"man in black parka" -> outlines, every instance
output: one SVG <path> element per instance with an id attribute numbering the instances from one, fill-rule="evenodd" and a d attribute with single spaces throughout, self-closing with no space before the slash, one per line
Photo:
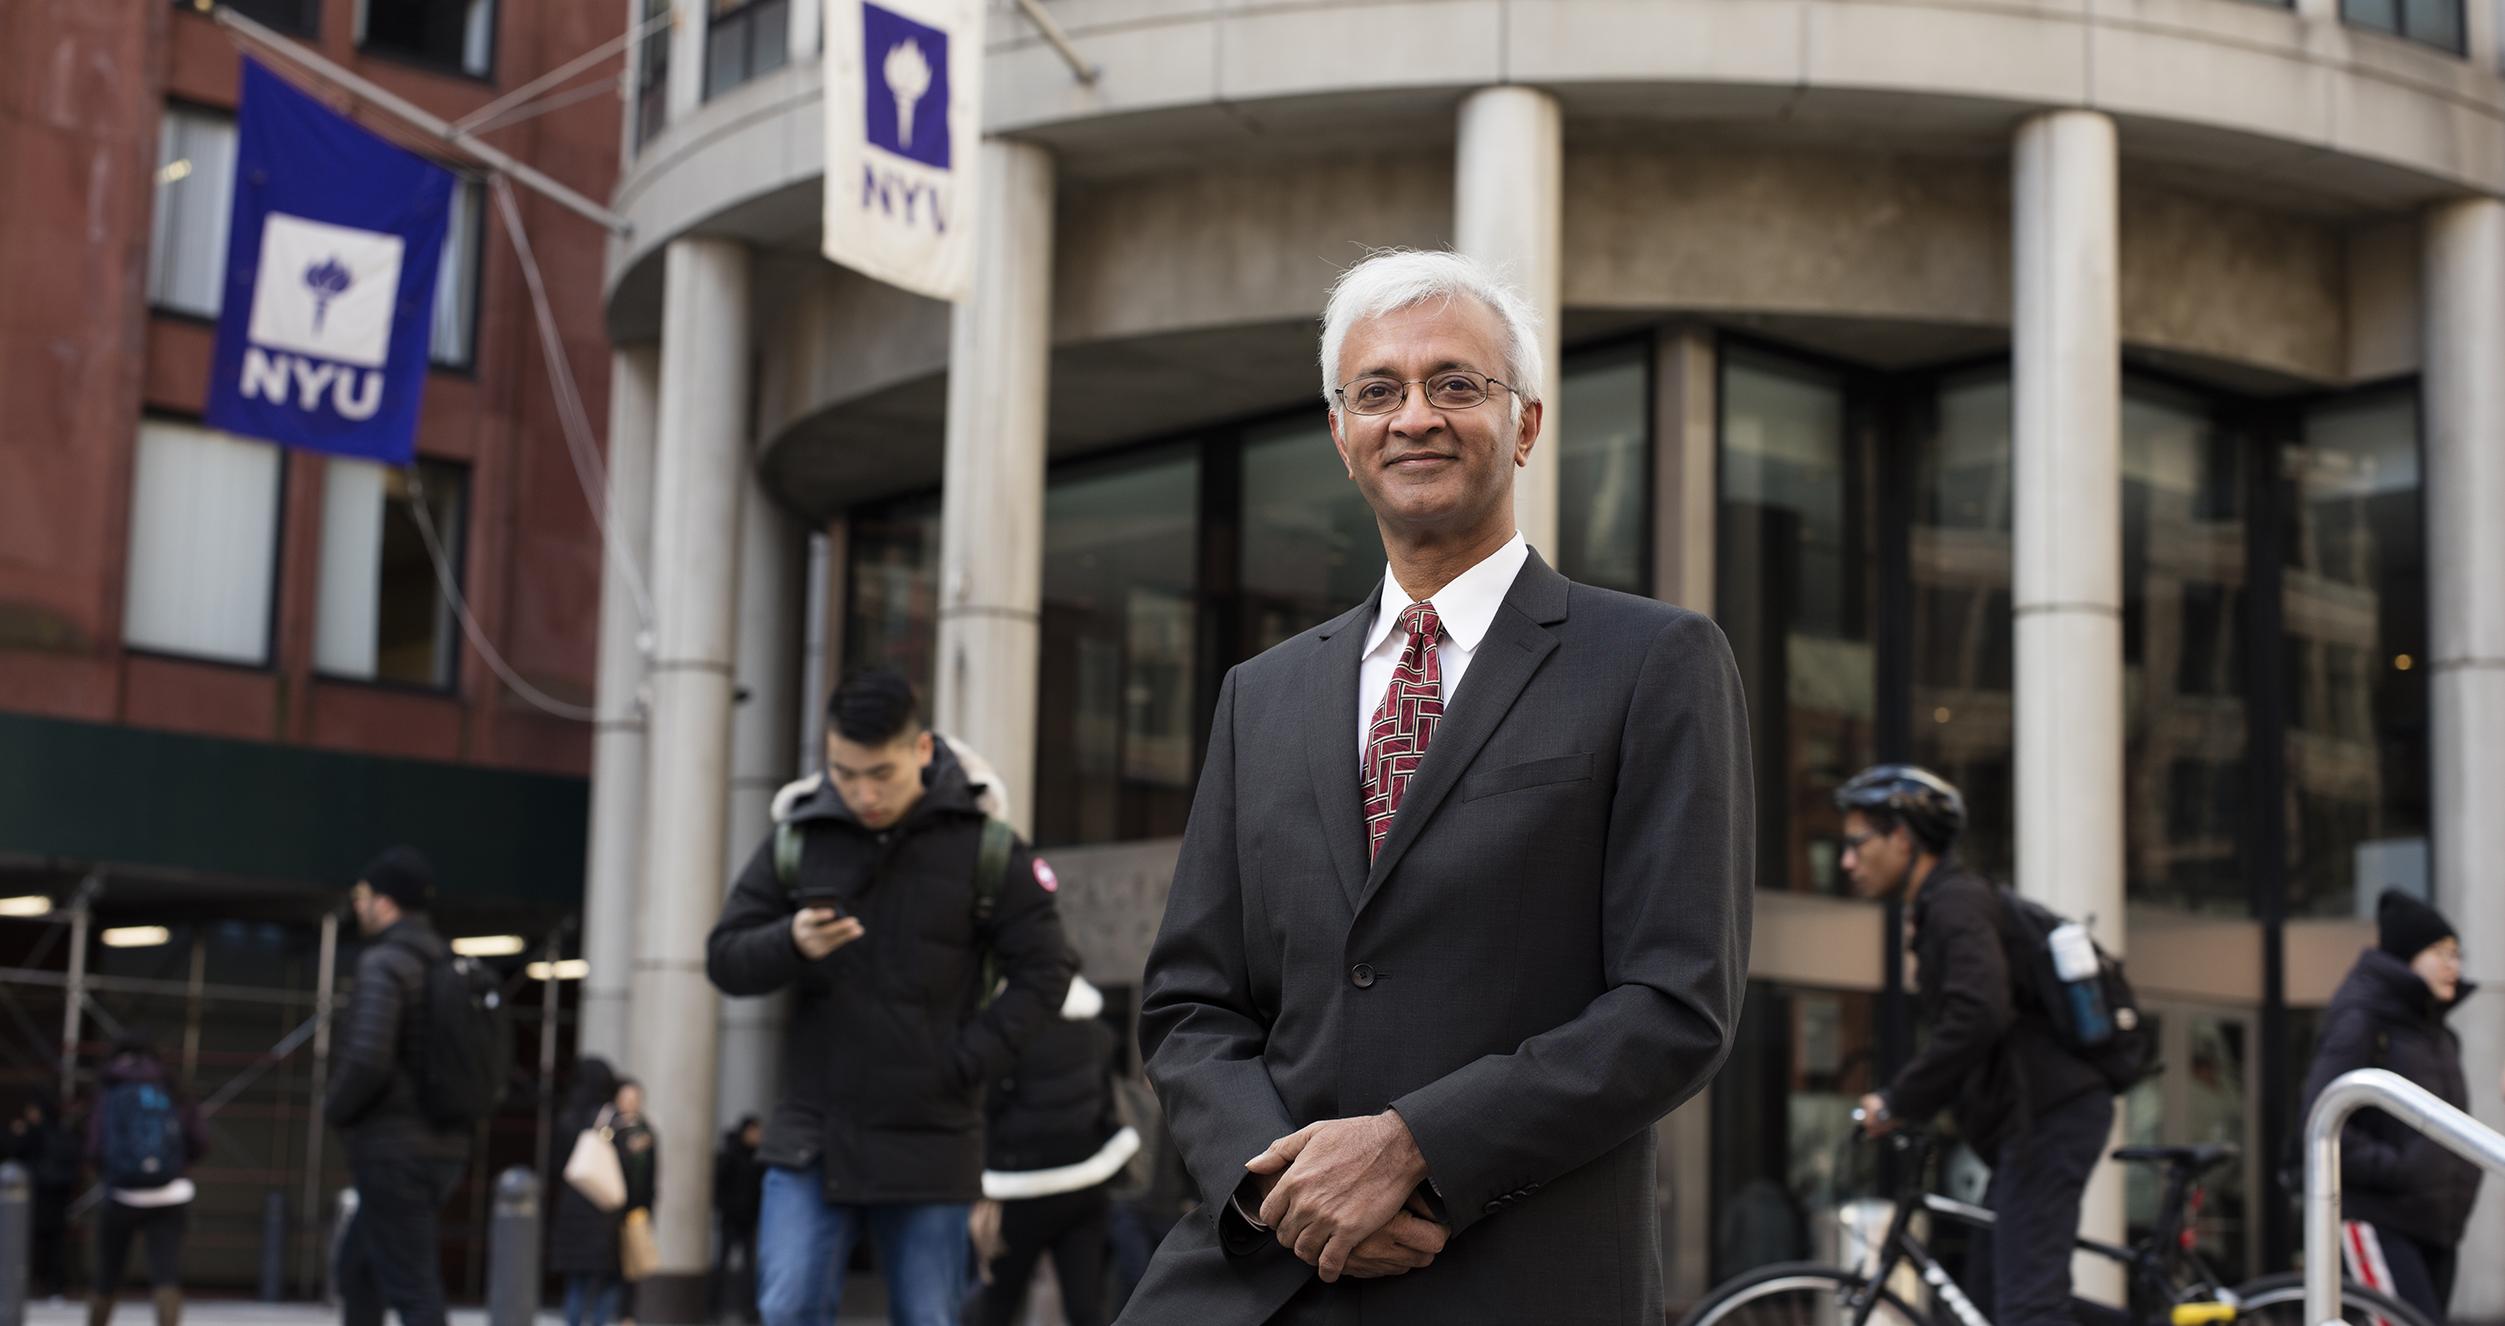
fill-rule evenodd
<path id="1" fill-rule="evenodd" d="M 1918 1012 L 1931 1031 L 1921 1050 L 1885 1088 L 1862 1099 L 1866 1129 L 1876 1134 L 1950 1109 L 1961 1135 L 1994 1170 L 1988 1200 L 1997 1218 L 1990 1242 L 1992 1320 L 1999 1326 L 2066 1326 L 2072 1322 L 2071 1263 L 2084 1187 L 2113 1130 L 2114 1096 L 2102 1073 L 2060 1046 L 2044 1016 L 2016 1000 L 1999 887 L 1957 864 L 1952 850 L 1966 819 L 1963 795 L 1939 776 L 1911 765 L 1880 765 L 1854 776 L 1836 794 L 1845 815 L 1845 867 L 1862 897 L 1903 897 L 1908 915 Z"/>
<path id="2" fill-rule="evenodd" d="M 2353 1069 L 2382 1068 L 2402 1076 L 2459 1109 L 2469 1108 L 2460 1044 L 2445 1019 L 2477 987 L 2461 977 L 2462 951 L 2453 927 L 2437 910 L 2399 891 L 2386 891 L 2378 902 L 2378 945 L 2363 952 L 2325 1012 L 2298 1119 L 2309 1117 L 2313 1102 L 2335 1078 Z M 2432 1322 L 2445 1322 L 2461 1242 L 2484 1175 L 2478 1167 L 2380 1110 L 2356 1114 L 2343 1131 L 2340 1155 L 2344 1258 L 2352 1278 L 2416 1307 Z"/>
<path id="3" fill-rule="evenodd" d="M 839 1306 L 844 1264 L 864 1230 L 879 1244 L 895 1326 L 954 1326 L 968 1265 L 967 1214 L 982 1190 L 984 1084 L 1011 1063 L 1017 1044 L 1059 1010 L 1072 970 L 1053 900 L 1058 880 L 1022 843 L 1009 842 L 1000 877 L 976 886 L 988 818 L 963 767 L 921 722 L 911 686 L 896 672 L 876 668 L 846 677 L 830 701 L 826 773 L 779 817 L 788 828 L 761 845 L 740 875 L 708 943 L 708 976 L 725 994 L 747 997 L 791 989 L 795 997 L 784 1035 L 783 1084 L 761 1147 L 766 1173 L 758 1238 L 759 1308 L 766 1326 L 829 1326 Z M 986 1005 L 987 962 L 1004 985 Z"/>

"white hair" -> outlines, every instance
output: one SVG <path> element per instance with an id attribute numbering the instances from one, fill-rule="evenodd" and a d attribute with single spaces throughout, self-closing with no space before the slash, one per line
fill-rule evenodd
<path id="1" fill-rule="evenodd" d="M 1343 274 L 1330 291 L 1324 313 L 1319 360 L 1325 404 L 1337 411 L 1339 357 L 1348 333 L 1356 323 L 1430 302 L 1468 296 L 1495 312 L 1504 329 L 1504 377 L 1517 420 L 1521 402 L 1539 400 L 1542 367 L 1538 316 L 1527 301 L 1481 261 L 1455 252 L 1387 249 L 1376 250 Z"/>

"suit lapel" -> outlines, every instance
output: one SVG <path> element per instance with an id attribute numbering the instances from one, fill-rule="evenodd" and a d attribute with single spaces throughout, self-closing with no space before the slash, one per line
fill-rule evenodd
<path id="1" fill-rule="evenodd" d="M 1545 564 L 1534 550 L 1526 562 L 1452 696 L 1426 755 L 1410 784 L 1354 905 L 1362 911 L 1487 742 L 1538 668 L 1559 642 L 1546 626 L 1565 619 L 1567 581 Z"/>
<path id="2" fill-rule="evenodd" d="M 1353 911 L 1365 886 L 1367 837 L 1362 815 L 1356 709 L 1363 644 L 1380 603 L 1381 584 L 1364 604 L 1323 627 L 1312 657 L 1314 681 L 1305 713 L 1306 743 L 1310 776 L 1318 804 L 1324 846 Z"/>

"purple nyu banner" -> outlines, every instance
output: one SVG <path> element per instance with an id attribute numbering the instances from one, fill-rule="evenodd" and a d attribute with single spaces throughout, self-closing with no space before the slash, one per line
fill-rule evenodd
<path id="1" fill-rule="evenodd" d="M 206 424 L 289 446 L 398 464 L 409 463 L 427 368 L 432 305 L 454 182 L 451 172 L 364 130 L 247 57 L 243 71 L 230 241 Z"/>

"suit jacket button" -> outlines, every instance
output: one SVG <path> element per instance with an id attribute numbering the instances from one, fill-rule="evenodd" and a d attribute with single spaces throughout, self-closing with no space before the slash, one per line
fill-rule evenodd
<path id="1" fill-rule="evenodd" d="M 1353 984 L 1358 988 L 1370 988 L 1375 982 L 1376 976 L 1374 971 L 1368 964 L 1360 963 L 1351 968 L 1350 975 Z"/>
<path id="2" fill-rule="evenodd" d="M 1490 1200 L 1483 1208 L 1483 1213 L 1491 1215 L 1497 1213 L 1502 1209 L 1499 1201 Z"/>

